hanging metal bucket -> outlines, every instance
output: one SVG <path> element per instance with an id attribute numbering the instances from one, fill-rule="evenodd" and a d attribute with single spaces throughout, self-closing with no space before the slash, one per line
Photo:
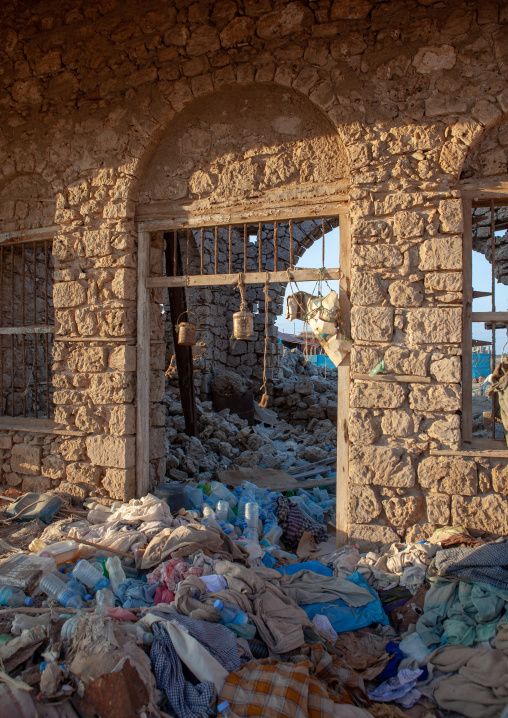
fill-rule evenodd
<path id="1" fill-rule="evenodd" d="M 243 310 L 233 313 L 233 335 L 236 340 L 250 340 L 253 336 L 253 313 Z"/>
<path id="2" fill-rule="evenodd" d="M 195 324 L 187 321 L 178 322 L 178 344 L 184 346 L 194 346 L 196 343 L 196 338 L 197 330 Z M 195 317 L 194 312 L 188 312 L 191 314 Z"/>

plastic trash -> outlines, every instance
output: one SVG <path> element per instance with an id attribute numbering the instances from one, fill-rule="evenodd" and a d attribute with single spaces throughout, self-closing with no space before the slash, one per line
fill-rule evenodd
<path id="1" fill-rule="evenodd" d="M 283 529 L 276 523 L 269 524 L 265 523 L 263 538 L 267 540 L 271 546 L 275 546 L 277 545 L 283 533 Z"/>
<path id="2" fill-rule="evenodd" d="M 218 598 L 214 603 L 214 607 L 218 609 L 221 615 L 221 619 L 224 624 L 231 624 L 235 625 L 248 623 L 248 616 L 239 607 L 229 604 L 223 604 L 225 603 Z"/>
<path id="3" fill-rule="evenodd" d="M 227 500 L 229 504 L 234 508 L 237 504 L 237 498 L 234 493 L 230 492 L 225 485 L 220 482 L 216 481 L 212 481 L 210 484 L 211 491 L 217 495 L 221 499 Z"/>
<path id="4" fill-rule="evenodd" d="M 48 557 L 43 557 L 32 554 L 14 554 L 1 563 L 0 568 L 0 586 L 11 586 L 20 588 L 27 593 L 32 593 L 37 586 L 41 575 L 48 573 L 56 572 L 57 569 L 55 559 Z"/>
<path id="5" fill-rule="evenodd" d="M 49 524 L 55 514 L 59 511 L 62 503 L 60 497 L 37 493 L 27 493 L 11 504 L 4 510 L 8 517 L 14 517 L 23 509 L 31 504 L 35 504 L 20 516 L 19 521 L 26 522 L 38 519 L 44 523 Z"/>
<path id="6" fill-rule="evenodd" d="M 192 508 L 188 494 L 183 485 L 178 482 L 170 482 L 168 483 L 163 483 L 157 486 L 154 492 L 155 496 L 165 501 L 170 506 L 172 513 L 183 508 L 187 510 Z"/>
<path id="7" fill-rule="evenodd" d="M 78 543 L 72 540 L 66 540 L 64 541 L 60 541 L 46 546 L 38 552 L 39 556 L 54 558 L 58 566 L 59 565 L 71 561 L 78 555 L 79 549 Z"/>
<path id="8" fill-rule="evenodd" d="M 204 496 L 202 490 L 199 488 L 193 488 L 190 495 L 192 506 L 197 509 L 201 509 L 204 501 Z"/>
<path id="9" fill-rule="evenodd" d="M 16 614 L 11 627 L 11 635 L 18 636 L 25 630 L 29 630 L 40 625 L 45 626 L 49 626 L 51 619 L 51 615 L 48 611 L 48 613 L 32 616 L 20 613 Z"/>
<path id="10" fill-rule="evenodd" d="M 109 588 L 104 588 L 97 591 L 95 598 L 98 606 L 108 606 L 115 607 L 115 596 Z"/>
<path id="11" fill-rule="evenodd" d="M 72 579 L 71 576 L 71 581 L 67 582 L 67 586 L 81 596 L 83 600 L 87 601 L 91 599 L 92 597 L 85 585 L 76 579 Z"/>
<path id="12" fill-rule="evenodd" d="M 61 631 L 61 639 L 64 641 L 69 641 L 71 640 L 80 621 L 80 613 L 68 619 L 63 625 Z"/>
<path id="13" fill-rule="evenodd" d="M 57 600 L 59 604 L 65 607 L 78 608 L 84 607 L 80 596 L 66 585 L 59 577 L 54 574 L 47 574 L 41 579 L 40 588 L 49 598 Z"/>
<path id="14" fill-rule="evenodd" d="M 78 561 L 73 571 L 73 576 L 90 588 L 95 592 L 103 588 L 108 588 L 110 585 L 110 581 L 86 560 L 83 559 Z"/>
<path id="15" fill-rule="evenodd" d="M 228 701 L 223 701 L 217 705 L 217 716 L 221 718 L 230 718 L 232 715 Z"/>
<path id="16" fill-rule="evenodd" d="M 111 586 L 111 590 L 115 593 L 119 584 L 126 579 L 126 575 L 123 569 L 122 564 L 120 560 L 117 556 L 112 556 L 114 557 L 109 557 L 106 561 L 106 569 L 107 569 Z"/>
<path id="17" fill-rule="evenodd" d="M 258 533 L 259 511 L 259 507 L 257 503 L 248 501 L 245 506 L 245 520 L 249 528 Z"/>
<path id="18" fill-rule="evenodd" d="M 228 513 L 229 505 L 227 501 L 222 499 L 218 501 L 216 509 L 217 515 L 219 519 L 225 522 L 228 520 Z"/>
<path id="19" fill-rule="evenodd" d="M 223 575 L 214 574 L 209 575 L 205 575 L 201 576 L 201 579 L 205 584 L 207 588 L 207 593 L 211 593 L 216 592 L 227 589 L 228 585 L 226 580 Z"/>
<path id="20" fill-rule="evenodd" d="M 29 606 L 33 605 L 33 598 L 28 597 L 20 588 L 5 586 L 0 589 L 0 605 L 8 607 L 14 607 Z"/>
<path id="21" fill-rule="evenodd" d="M 405 637 L 399 644 L 399 648 L 403 653 L 405 657 L 413 658 L 417 660 L 419 664 L 433 651 L 427 647 L 418 633 L 415 630 L 414 632 Z"/>

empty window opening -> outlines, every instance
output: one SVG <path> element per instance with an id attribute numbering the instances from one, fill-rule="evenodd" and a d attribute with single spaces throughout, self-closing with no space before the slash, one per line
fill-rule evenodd
<path id="1" fill-rule="evenodd" d="M 0 416 L 49 418 L 53 415 L 51 370 L 54 324 L 53 291 L 53 260 L 50 240 L 15 243 L 0 248 Z"/>

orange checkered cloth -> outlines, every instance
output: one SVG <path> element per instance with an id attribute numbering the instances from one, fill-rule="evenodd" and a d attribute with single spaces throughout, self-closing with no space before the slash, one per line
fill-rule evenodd
<path id="1" fill-rule="evenodd" d="M 229 675 L 222 690 L 220 701 L 228 700 L 233 713 L 238 716 L 262 716 L 262 718 L 320 718 L 337 715 L 334 704 L 341 703 L 352 703 L 351 690 L 364 687 L 356 673 L 318 644 L 311 648 L 306 647 L 308 655 L 293 656 L 290 662 L 282 663 L 272 658 L 255 661 L 251 661 Z"/>

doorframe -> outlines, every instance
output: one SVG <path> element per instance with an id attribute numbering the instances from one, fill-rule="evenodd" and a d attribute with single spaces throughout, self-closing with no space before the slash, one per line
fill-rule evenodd
<path id="1" fill-rule="evenodd" d="M 329 217 L 339 217 L 339 262 L 342 276 L 340 280 L 339 301 L 343 317 L 345 332 L 350 336 L 350 281 L 351 267 L 349 203 L 342 197 L 334 201 L 329 200 L 322 204 L 316 202 L 313 207 L 279 206 L 276 217 L 269 211 L 264 217 L 258 210 L 254 218 L 252 211 L 234 212 L 234 219 L 225 211 L 218 217 L 202 216 L 157 218 L 138 222 L 137 307 L 136 458 L 136 494 L 139 499 L 148 492 L 150 471 L 150 452 L 149 448 L 150 432 L 149 408 L 150 404 L 150 289 L 154 287 L 169 286 L 172 279 L 174 287 L 175 278 L 150 278 L 150 241 L 151 232 L 169 231 L 181 228 L 235 224 L 257 221 L 286 221 L 290 219 L 304 219 L 318 216 Z M 350 357 L 349 352 L 338 368 L 337 420 L 336 521 L 336 541 L 338 546 L 346 544 L 348 538 L 349 435 L 348 430 L 350 375 Z M 260 283 L 274 272 L 262 272 L 263 278 Z M 218 283 L 227 285 L 226 275 L 221 275 L 224 279 Z M 200 286 L 212 286 L 203 284 L 199 282 Z"/>

